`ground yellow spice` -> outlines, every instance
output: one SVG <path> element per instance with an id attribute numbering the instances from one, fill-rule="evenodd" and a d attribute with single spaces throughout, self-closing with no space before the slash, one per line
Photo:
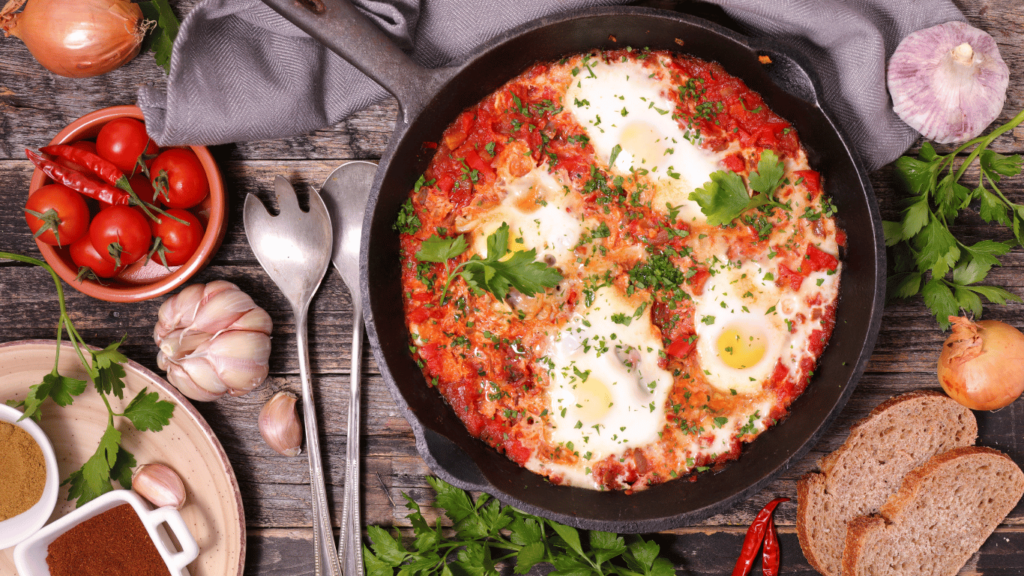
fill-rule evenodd
<path id="1" fill-rule="evenodd" d="M 38 502 L 42 495 L 46 479 L 46 468 L 42 450 L 34 439 L 22 428 L 7 422 L 0 422 L 0 488 L 0 521 L 16 516 L 26 511 Z"/>

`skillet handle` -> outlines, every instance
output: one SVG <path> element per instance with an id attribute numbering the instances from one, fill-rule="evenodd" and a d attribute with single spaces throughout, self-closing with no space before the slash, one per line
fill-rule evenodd
<path id="1" fill-rule="evenodd" d="M 348 0 L 262 0 L 282 16 L 381 85 L 399 100 L 406 123 L 419 114 L 444 82 L 450 77 L 448 69 L 431 70 L 417 64 Z"/>

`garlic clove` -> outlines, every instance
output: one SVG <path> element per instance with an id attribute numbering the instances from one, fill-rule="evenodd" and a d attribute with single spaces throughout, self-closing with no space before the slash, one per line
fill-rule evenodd
<path id="1" fill-rule="evenodd" d="M 160 352 L 170 359 L 177 360 L 193 352 L 201 345 L 212 338 L 211 334 L 201 332 L 197 332 L 186 334 L 184 330 L 179 329 L 167 334 L 159 344 Z"/>
<path id="2" fill-rule="evenodd" d="M 221 379 L 215 366 L 203 355 L 193 355 L 181 359 L 176 362 L 177 366 L 181 368 L 188 379 L 190 379 L 195 386 L 210 394 L 214 394 L 217 397 L 227 392 L 228 386 Z"/>
<path id="3" fill-rule="evenodd" d="M 258 427 L 262 437 L 270 448 L 282 455 L 292 457 L 300 454 L 303 435 L 303 429 L 298 417 L 296 406 L 297 398 L 288 392 L 281 391 L 276 393 L 262 408 L 258 418 Z"/>
<path id="4" fill-rule="evenodd" d="M 271 334 L 273 323 L 268 313 L 263 308 L 257 307 L 247 312 L 225 329 L 228 330 L 244 330 L 258 332 L 269 335 Z"/>
<path id="5" fill-rule="evenodd" d="M 173 385 L 184 395 L 192 400 L 201 401 L 213 401 L 218 399 L 223 394 L 219 393 L 213 393 L 205 388 L 198 386 L 186 370 L 180 365 L 176 363 L 170 363 L 166 370 L 168 381 Z M 198 360 L 202 363 L 206 360 Z"/>
<path id="6" fill-rule="evenodd" d="M 161 464 L 147 464 L 137 468 L 132 477 L 132 489 L 146 500 L 158 507 L 172 507 L 180 511 L 186 500 L 186 494 L 184 485 L 180 477 L 170 468 Z"/>
<path id="7" fill-rule="evenodd" d="M 225 290 L 212 296 L 201 306 L 192 323 L 188 326 L 187 331 L 200 331 L 214 334 L 226 329 L 245 314 L 256 307 L 251 297 L 239 290 Z"/>
<path id="8" fill-rule="evenodd" d="M 894 110 L 901 119 L 928 139 L 941 143 L 963 142 L 979 135 L 997 118 L 1004 105 L 1009 78 L 1009 70 L 1000 55 L 997 44 L 990 35 L 963 22 L 953 21 L 912 33 L 900 43 L 889 62 L 887 78 Z"/>
<path id="9" fill-rule="evenodd" d="M 166 337 L 169 333 L 182 327 L 191 324 L 205 289 L 205 285 L 195 284 L 187 287 L 177 294 L 171 297 L 162 304 L 158 312 L 158 322 L 154 330 L 154 339 L 158 342 Z"/>
<path id="10" fill-rule="evenodd" d="M 264 381 L 269 372 L 270 338 L 266 334 L 246 331 L 231 331 L 221 333 L 201 347 L 207 359 L 214 367 L 217 373 L 228 388 L 234 390 L 250 391 Z"/>

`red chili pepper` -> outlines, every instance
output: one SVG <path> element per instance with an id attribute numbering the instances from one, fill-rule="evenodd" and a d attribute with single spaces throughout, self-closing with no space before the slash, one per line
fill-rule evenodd
<path id="1" fill-rule="evenodd" d="M 772 515 L 778 504 L 790 500 L 787 498 L 778 498 L 768 503 L 758 514 L 747 531 L 741 552 L 731 576 L 746 576 L 750 572 L 757 554 L 765 537 L 765 534 L 772 522 Z"/>
<path id="2" fill-rule="evenodd" d="M 762 552 L 762 572 L 763 576 L 777 576 L 779 572 L 780 558 L 780 550 L 776 526 L 772 518 L 769 523 L 764 542 Z"/>
<path id="3" fill-rule="evenodd" d="M 71 169 L 46 159 L 26 148 L 26 155 L 30 161 L 54 181 L 74 190 L 87 197 L 95 199 L 103 203 L 114 205 L 130 205 L 130 196 L 126 192 L 104 183 L 93 179 L 80 172 Z"/>
<path id="4" fill-rule="evenodd" d="M 68 145 L 52 145 L 39 149 L 44 153 L 59 157 L 85 167 L 98 177 L 111 185 L 126 191 L 130 189 L 127 176 L 116 165 L 91 152 Z"/>

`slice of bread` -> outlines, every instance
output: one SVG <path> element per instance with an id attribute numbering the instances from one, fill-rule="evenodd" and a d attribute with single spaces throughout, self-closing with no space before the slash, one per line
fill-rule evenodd
<path id="1" fill-rule="evenodd" d="M 955 449 L 936 456 L 907 475 L 898 492 L 888 499 L 878 516 L 861 516 L 849 522 L 842 564 L 843 575 L 850 576 L 954 576 L 1024 495 L 1024 473 L 1008 456 L 990 448 L 972 446 Z"/>
<path id="2" fill-rule="evenodd" d="M 866 418 L 854 426 L 844 445 L 818 462 L 821 473 L 807 473 L 798 482 L 797 532 L 802 549 L 811 566 L 826 576 L 840 576 L 848 521 L 856 517 L 877 513 L 890 496 L 898 490 L 905 475 L 936 455 L 958 447 L 974 445 L 977 435 L 977 423 L 972 412 L 942 393 L 931 391 L 916 391 L 890 399 L 876 407 Z"/>

